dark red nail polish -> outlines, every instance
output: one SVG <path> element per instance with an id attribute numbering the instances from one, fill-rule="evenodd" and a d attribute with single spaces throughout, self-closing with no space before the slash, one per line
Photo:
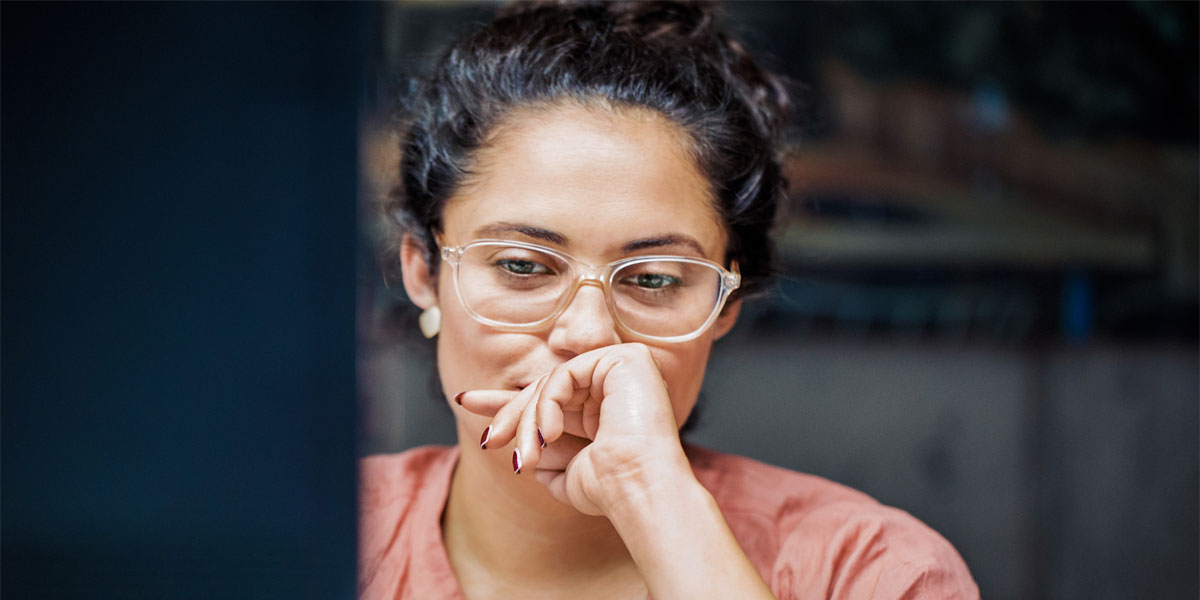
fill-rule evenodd
<path id="1" fill-rule="evenodd" d="M 454 400 L 457 404 L 462 405 L 462 396 L 466 393 L 464 392 L 459 392 L 454 398 Z"/>
<path id="2" fill-rule="evenodd" d="M 490 437 L 491 426 L 488 426 L 483 433 L 481 437 L 480 445 L 481 449 L 487 449 L 486 444 Z"/>
<path id="3" fill-rule="evenodd" d="M 513 465 L 514 473 L 519 475 L 521 472 L 521 468 L 522 466 L 519 449 L 515 449 L 513 453 L 512 463 Z"/>
<path id="4" fill-rule="evenodd" d="M 537 430 L 537 435 L 539 443 L 542 448 L 546 448 L 546 443 L 542 434 L 540 431 L 540 427 Z"/>

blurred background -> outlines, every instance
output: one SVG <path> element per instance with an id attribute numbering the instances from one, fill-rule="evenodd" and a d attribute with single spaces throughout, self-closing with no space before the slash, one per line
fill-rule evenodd
<path id="1" fill-rule="evenodd" d="M 776 290 L 746 307 L 735 332 L 717 344 L 690 441 L 843 482 L 916 515 L 958 547 L 987 598 L 1195 598 L 1198 594 L 1200 479 L 1198 353 L 1200 191 L 1197 3 L 733 3 L 725 6 L 729 24 L 793 81 L 800 108 L 787 162 L 791 190 L 777 237 L 783 268 Z M 433 372 L 432 343 L 421 338 L 398 281 L 389 286 L 375 259 L 383 227 L 372 200 L 389 187 L 397 159 L 388 113 L 443 44 L 490 15 L 494 5 L 420 2 L 379 5 L 371 44 L 362 143 L 364 187 L 359 246 L 359 362 L 362 454 L 398 451 L 421 444 L 454 442 L 452 423 Z"/>

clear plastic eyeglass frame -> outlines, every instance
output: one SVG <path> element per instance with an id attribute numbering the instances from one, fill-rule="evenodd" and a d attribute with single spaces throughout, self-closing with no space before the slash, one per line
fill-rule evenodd
<path id="1" fill-rule="evenodd" d="M 681 343 L 697 338 L 714 323 L 732 292 L 740 286 L 741 278 L 735 262 L 731 271 L 712 261 L 691 257 L 667 255 L 655 255 L 637 256 L 618 260 L 603 266 L 592 266 L 582 262 L 567 254 L 549 247 L 517 241 L 492 239 L 479 239 L 460 246 L 442 246 L 441 258 L 452 266 L 455 288 L 460 304 L 469 315 L 480 323 L 508 331 L 535 331 L 545 328 L 555 321 L 567 308 L 581 285 L 588 283 L 600 286 L 603 290 L 609 312 L 614 322 L 627 337 L 642 341 L 662 343 Z M 460 284 L 459 269 L 462 256 L 468 249 L 484 245 L 519 248 L 548 254 L 560 259 L 573 270 L 574 281 L 563 293 L 557 304 L 549 315 L 533 323 L 516 324 L 497 321 L 478 314 L 466 301 Z M 611 288 L 614 274 L 624 267 L 641 263 L 656 262 L 665 260 L 693 264 L 713 269 L 720 274 L 720 287 L 713 309 L 703 324 L 689 333 L 673 336 L 655 336 L 642 333 L 630 328 L 620 317 Z"/>

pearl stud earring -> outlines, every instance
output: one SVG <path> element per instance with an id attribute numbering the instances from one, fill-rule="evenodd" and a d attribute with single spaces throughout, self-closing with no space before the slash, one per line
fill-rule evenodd
<path id="1" fill-rule="evenodd" d="M 420 315 L 418 321 L 419 327 L 425 338 L 433 338 L 439 333 L 441 325 L 441 315 L 439 307 L 435 305 L 424 310 Z"/>

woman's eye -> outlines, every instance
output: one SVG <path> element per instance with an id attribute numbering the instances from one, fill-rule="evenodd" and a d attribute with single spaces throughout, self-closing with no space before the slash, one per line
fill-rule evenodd
<path id="1" fill-rule="evenodd" d="M 511 274 L 526 275 L 549 274 L 550 270 L 544 265 L 535 261 L 510 259 L 502 259 L 497 261 L 497 265 Z"/>
<path id="2" fill-rule="evenodd" d="M 640 273 L 625 279 L 625 281 L 631 284 L 644 289 L 659 289 L 677 286 L 682 283 L 680 279 L 665 274 L 649 273 Z"/>

